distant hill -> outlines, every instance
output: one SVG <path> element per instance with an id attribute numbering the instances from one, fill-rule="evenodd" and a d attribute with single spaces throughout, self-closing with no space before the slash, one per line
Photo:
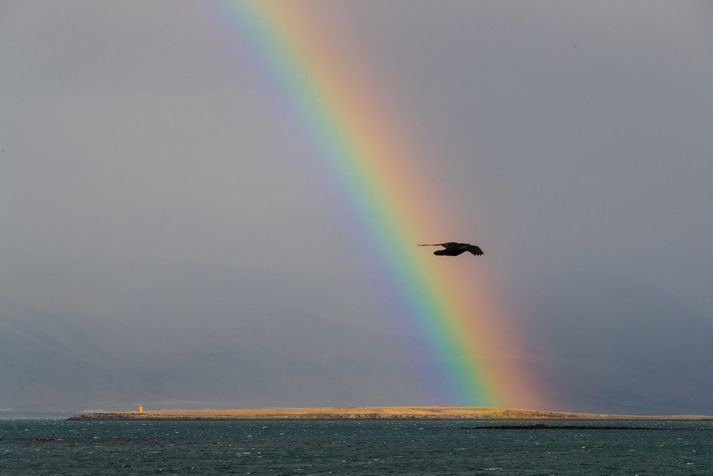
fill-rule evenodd
<path id="1" fill-rule="evenodd" d="M 214 323 L 208 318 L 220 312 L 188 307 L 196 302 L 221 304 L 221 300 L 192 295 L 186 291 L 179 302 L 190 318 L 140 322 L 102 315 L 99 307 L 75 316 L 66 306 L 57 314 L 0 300 L 0 408 L 21 411 L 79 411 L 90 408 L 130 408 L 140 401 L 153 407 L 211 408 L 298 405 L 386 405 L 404 402 L 423 405 L 444 402 L 437 393 L 439 381 L 424 377 L 424 369 L 431 368 L 427 351 L 415 356 L 425 361 L 406 365 L 399 360 L 398 336 L 380 328 L 367 332 L 354 322 L 299 314 L 299 310 L 285 309 L 279 331 L 262 322 L 270 318 L 259 309 L 248 311 L 258 317 L 251 320 L 227 307 L 225 320 Z M 601 275 L 578 279 L 564 276 L 559 284 L 543 279 L 543 289 L 536 290 L 521 322 L 536 322 L 519 349 L 507 349 L 507 355 L 520 355 L 536 377 L 548 408 L 607 412 L 665 414 L 672 413 L 713 414 L 713 378 L 713 325 L 710 319 L 689 309 L 665 291 L 618 276 Z M 138 301 L 132 314 L 152 316 L 159 311 Z M 517 400 L 506 405 L 525 407 Z M 187 288 L 196 289 L 200 284 L 191 282 Z M 433 386 L 435 397 L 425 394 Z M 213 281 L 202 284 L 211 290 Z"/>
<path id="2" fill-rule="evenodd" d="M 549 376 L 542 388 L 552 393 L 545 398 L 558 408 L 577 409 L 603 409 L 614 412 L 668 413 L 672 412 L 713 413 L 713 400 L 704 397 L 713 394 L 713 316 L 706 317 L 689 308 L 665 290 L 618 275 L 599 274 L 582 277 L 565 276 L 557 283 L 547 282 L 551 290 L 539 289 L 527 311 L 538 316 L 538 326 L 533 329 L 528 354 L 536 365 L 538 375 Z"/>

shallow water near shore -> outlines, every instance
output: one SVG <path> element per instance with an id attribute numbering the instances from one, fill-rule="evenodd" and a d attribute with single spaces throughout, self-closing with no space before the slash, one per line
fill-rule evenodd
<path id="1" fill-rule="evenodd" d="M 556 425 L 634 427 L 638 429 L 530 429 L 492 428 L 501 425 L 534 424 L 539 422 L 511 421 L 162 421 L 70 421 L 46 419 L 0 419 L 0 474 L 135 474 L 140 473 L 201 474 L 533 474 L 713 474 L 713 422 L 691 421 L 568 421 Z"/>

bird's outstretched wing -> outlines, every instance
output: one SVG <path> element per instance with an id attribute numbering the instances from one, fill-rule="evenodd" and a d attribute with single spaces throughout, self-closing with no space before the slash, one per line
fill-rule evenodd
<path id="1" fill-rule="evenodd" d="M 446 246 L 443 244 L 419 244 L 416 246 Z"/>
<path id="2" fill-rule="evenodd" d="M 479 256 L 483 255 L 484 253 L 482 249 L 479 246 L 473 245 L 467 250 L 474 255 Z"/>

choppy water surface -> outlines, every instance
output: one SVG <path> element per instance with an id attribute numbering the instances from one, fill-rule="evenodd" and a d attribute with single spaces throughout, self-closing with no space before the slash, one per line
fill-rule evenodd
<path id="1" fill-rule="evenodd" d="M 670 429 L 665 431 L 635 430 L 540 430 L 478 429 L 508 422 L 438 421 L 317 421 L 183 422 L 75 422 L 56 420 L 0 420 L 0 474 L 126 474 L 149 473 L 212 474 L 553 474 L 713 474 L 713 422 L 598 422 L 594 424 Z M 588 422 L 566 422 L 570 424 L 593 424 Z"/>

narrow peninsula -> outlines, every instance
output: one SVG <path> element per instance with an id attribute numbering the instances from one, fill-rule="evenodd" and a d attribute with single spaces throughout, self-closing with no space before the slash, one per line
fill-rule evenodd
<path id="1" fill-rule="evenodd" d="M 251 409 L 144 409 L 133 411 L 96 411 L 81 413 L 70 418 L 70 420 L 444 420 L 448 419 L 455 420 L 713 420 L 713 416 L 697 415 L 644 415 L 566 412 L 504 408 L 464 406 L 386 406 L 384 407 L 294 407 Z"/>

